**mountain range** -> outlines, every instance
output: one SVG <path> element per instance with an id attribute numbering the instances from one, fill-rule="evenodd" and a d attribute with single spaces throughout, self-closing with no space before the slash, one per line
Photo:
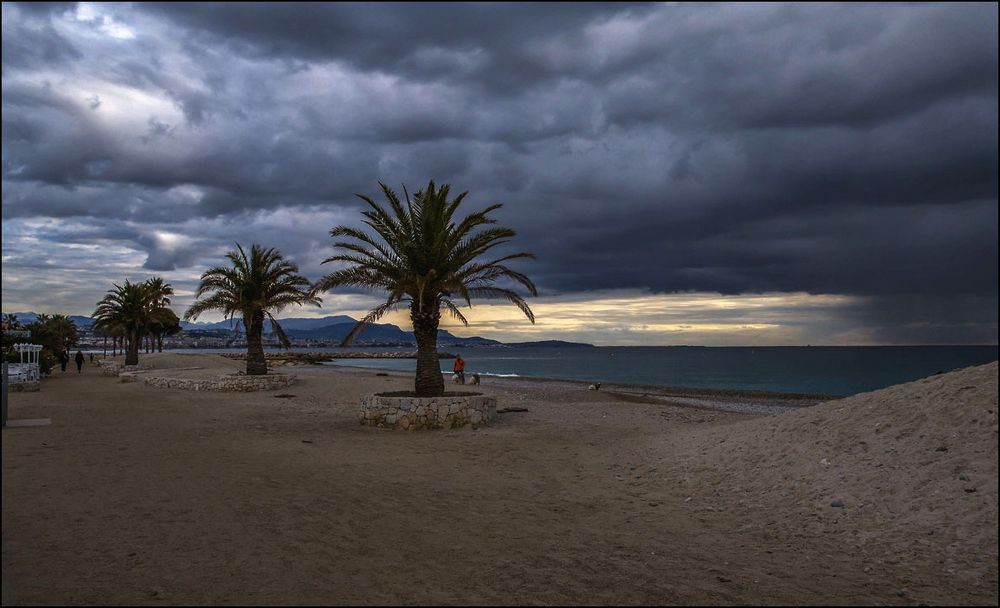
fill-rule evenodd
<path id="1" fill-rule="evenodd" d="M 17 312 L 13 314 L 22 325 L 26 325 L 35 321 L 39 315 L 33 312 Z M 89 327 L 93 324 L 93 318 L 77 315 L 69 315 L 68 318 L 75 323 L 78 328 Z M 3 313 L 6 318 L 7 313 Z"/>
<path id="2" fill-rule="evenodd" d="M 353 329 L 357 321 L 351 317 L 343 315 L 318 318 L 295 318 L 279 319 L 281 325 L 290 339 L 306 340 L 340 341 Z M 393 324 L 376 324 L 366 326 L 354 341 L 359 344 L 388 344 L 415 345 L 415 340 L 412 332 L 404 330 Z M 438 330 L 438 346 L 478 346 L 501 345 L 499 341 L 478 337 L 461 338 L 445 330 Z M 243 330 L 242 322 L 238 320 L 200 323 L 180 322 L 184 331 L 201 330 Z M 516 343 L 517 346 L 592 346 L 587 344 L 557 341 Z M 80 329 L 89 327 L 94 323 L 91 318 L 78 315 L 68 316 Z M 38 315 L 32 312 L 16 312 L 15 315 L 20 323 L 27 324 L 37 319 Z M 265 329 L 265 333 L 271 333 L 269 322 Z"/>

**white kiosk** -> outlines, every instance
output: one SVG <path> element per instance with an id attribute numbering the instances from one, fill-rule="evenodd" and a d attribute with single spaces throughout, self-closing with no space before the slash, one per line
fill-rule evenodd
<path id="1" fill-rule="evenodd" d="M 2 423 L 4 427 L 24 427 L 49 425 L 52 421 L 48 418 L 40 419 L 8 420 L 8 387 L 17 386 L 16 391 L 38 391 L 40 386 L 40 351 L 44 348 L 40 345 L 19 343 L 13 346 L 14 350 L 20 354 L 20 363 L 3 364 L 4 368 L 2 394 Z"/>
<path id="2" fill-rule="evenodd" d="M 16 383 L 38 381 L 40 378 L 40 369 L 39 365 L 40 353 L 43 347 L 36 344 L 18 343 L 13 346 L 14 350 L 20 354 L 20 363 L 16 364 L 10 364 L 8 367 L 9 382 L 13 384 Z"/>

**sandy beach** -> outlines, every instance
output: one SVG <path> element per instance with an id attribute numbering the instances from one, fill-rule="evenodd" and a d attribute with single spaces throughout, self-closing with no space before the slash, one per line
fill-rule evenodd
<path id="1" fill-rule="evenodd" d="M 997 599 L 997 367 L 995 362 L 810 407 L 790 402 L 784 413 L 760 410 L 723 411 L 625 386 L 590 392 L 580 383 L 487 379 L 480 390 L 497 396 L 499 408 L 521 407 L 488 427 L 410 433 L 359 426 L 357 407 L 364 393 L 411 389 L 409 375 L 330 366 L 282 368 L 299 376 L 290 389 L 242 394 L 161 389 L 100 375 L 95 364 L 45 379 L 39 393 L 11 393 L 10 419 L 51 418 L 50 426 L 3 429 L 3 604 L 442 604 L 457 605 L 629 604 L 996 605 Z M 153 373 L 209 377 L 242 365 L 213 355 L 142 355 Z M 732 404 L 732 394 L 714 400 Z"/>

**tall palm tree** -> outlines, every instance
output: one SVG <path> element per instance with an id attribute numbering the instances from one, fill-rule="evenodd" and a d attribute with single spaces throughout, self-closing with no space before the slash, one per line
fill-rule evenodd
<path id="1" fill-rule="evenodd" d="M 146 332 L 149 336 L 148 351 L 157 348 L 162 353 L 162 341 L 164 335 L 171 335 L 181 331 L 180 320 L 171 310 L 171 314 L 160 320 L 151 321 L 146 328 Z M 161 277 L 154 277 L 146 281 L 147 288 L 151 290 L 151 297 L 159 301 L 160 305 L 165 308 L 171 303 L 169 297 L 175 293 L 170 283 L 165 283 Z"/>
<path id="2" fill-rule="evenodd" d="M 273 331 L 284 348 L 290 347 L 290 341 L 274 316 L 290 305 L 313 304 L 319 306 L 321 301 L 313 292 L 308 279 L 298 274 L 298 265 L 284 259 L 278 250 L 253 244 L 249 256 L 237 242 L 237 250 L 228 252 L 226 256 L 232 263 L 232 267 L 213 267 L 202 275 L 195 297 L 210 296 L 195 301 L 184 315 L 185 320 L 193 320 L 206 310 L 221 310 L 227 319 L 232 319 L 238 314 L 242 316 L 247 338 L 247 375 L 260 375 L 268 373 L 262 342 L 262 336 L 265 317 L 270 320 Z"/>
<path id="3" fill-rule="evenodd" d="M 391 189 L 379 182 L 389 205 L 388 211 L 366 196 L 357 195 L 371 207 L 363 212 L 364 222 L 375 234 L 339 225 L 329 232 L 332 238 L 346 237 L 354 241 L 337 241 L 333 245 L 347 252 L 327 258 L 323 263 L 342 262 L 348 266 L 324 276 L 316 285 L 317 292 L 344 286 L 356 286 L 388 292 L 387 300 L 368 313 L 344 339 L 343 345 L 350 343 L 366 324 L 373 322 L 403 303 L 408 303 L 418 350 L 415 389 L 417 396 L 439 396 L 444 394 L 444 384 L 437 352 L 437 337 L 442 307 L 463 324 L 469 324 L 452 298 L 460 298 L 471 307 L 471 297 L 505 299 L 515 304 L 533 324 L 534 315 L 522 297 L 510 288 L 498 286 L 497 280 L 508 280 L 522 285 L 534 296 L 538 292 L 528 277 L 506 266 L 504 262 L 519 258 L 535 258 L 531 253 L 515 253 L 484 261 L 478 261 L 487 251 L 506 242 L 517 234 L 509 228 L 493 227 L 496 221 L 487 214 L 503 206 L 495 203 L 456 222 L 453 217 L 467 191 L 448 201 L 449 187 L 446 183 L 437 189 L 431 180 L 426 190 L 415 193 L 412 200 L 407 192 L 405 206 Z"/>
<path id="4" fill-rule="evenodd" d="M 142 339 L 150 324 L 156 322 L 169 322 L 173 312 L 163 304 L 162 294 L 151 288 L 149 282 L 133 283 L 126 279 L 123 285 L 114 284 L 114 289 L 108 291 L 104 298 L 99 302 L 93 315 L 97 329 L 124 333 L 126 352 L 125 365 L 138 365 L 138 357 Z"/>

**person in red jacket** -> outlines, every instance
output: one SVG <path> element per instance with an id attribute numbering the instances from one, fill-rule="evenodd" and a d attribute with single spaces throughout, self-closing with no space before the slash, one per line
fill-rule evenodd
<path id="1" fill-rule="evenodd" d="M 459 354 L 456 358 L 453 368 L 453 372 L 457 375 L 459 380 L 461 384 L 465 385 L 465 375 L 464 377 L 465 362 Z"/>

